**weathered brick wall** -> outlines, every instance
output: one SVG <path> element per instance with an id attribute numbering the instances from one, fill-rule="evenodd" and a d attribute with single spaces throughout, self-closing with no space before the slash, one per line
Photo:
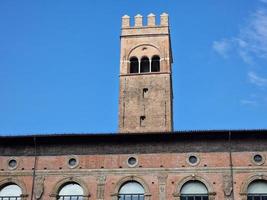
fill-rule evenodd
<path id="1" fill-rule="evenodd" d="M 103 187 L 102 191 L 105 199 L 112 199 L 112 195 L 116 193 L 116 188 L 122 179 L 130 176 L 140 178 L 147 186 L 151 195 L 150 200 L 160 200 L 160 196 L 165 199 L 175 199 L 173 195 L 180 191 L 177 191 L 184 179 L 197 180 L 205 181 L 212 190 L 214 199 L 218 200 L 227 199 L 224 192 L 228 189 L 224 186 L 231 183 L 230 152 L 199 152 L 177 153 L 147 153 L 125 154 L 87 155 L 74 155 L 79 163 L 74 169 L 70 168 L 68 164 L 69 159 L 73 154 L 56 156 L 37 156 L 36 164 L 35 168 L 36 178 L 44 177 L 44 191 L 41 199 L 54 199 L 53 195 L 58 184 L 73 180 L 83 184 L 92 196 L 88 199 L 97 199 L 98 187 Z M 0 156 L 0 183 L 6 180 L 18 180 L 18 183 L 23 183 L 29 199 L 31 194 L 33 177 L 34 160 L 34 156 Z M 240 194 L 242 186 L 252 176 L 267 175 L 267 165 L 265 161 L 262 165 L 257 165 L 251 160 L 255 152 L 240 151 L 242 152 L 232 152 L 233 174 L 235 198 L 237 200 L 243 198 Z M 18 167 L 12 170 L 8 168 L 7 162 L 11 158 L 18 160 Z M 188 158 L 191 154 L 199 157 L 199 163 L 194 166 L 188 163 Z M 126 162 L 131 155 L 138 159 L 138 164 L 131 168 Z M 257 153 L 267 157 L 267 151 Z"/>

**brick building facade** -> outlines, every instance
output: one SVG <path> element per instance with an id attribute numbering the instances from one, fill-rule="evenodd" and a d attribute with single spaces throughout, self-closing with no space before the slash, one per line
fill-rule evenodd
<path id="1" fill-rule="evenodd" d="M 174 132 L 172 122 L 172 100 L 171 67 L 172 60 L 170 36 L 167 14 L 162 14 L 160 26 L 155 24 L 155 16 L 150 14 L 147 19 L 148 24 L 144 26 L 140 15 L 135 16 L 135 25 L 131 28 L 128 16 L 124 16 L 122 20 L 120 82 L 119 113 L 119 134 L 80 134 L 58 135 L 6 136 L 0 136 L 0 200 L 58 200 L 165 200 L 267 200 L 267 164 L 265 160 L 267 153 L 267 130 L 261 130 L 186 131 Z"/>

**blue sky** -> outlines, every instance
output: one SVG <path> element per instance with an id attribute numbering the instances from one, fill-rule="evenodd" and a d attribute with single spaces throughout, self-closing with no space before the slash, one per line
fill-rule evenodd
<path id="1" fill-rule="evenodd" d="M 163 12 L 170 14 L 171 35 L 174 61 L 173 66 L 174 107 L 174 130 L 239 129 L 260 129 L 267 128 L 267 0 L 223 0 L 219 1 L 209 0 L 196 1 L 192 0 L 175 1 L 171 0 L 76 0 L 53 0 L 37 1 L 1 0 L 0 5 L 0 98 L 0 135 L 19 134 L 76 133 L 103 133 L 116 132 L 118 124 L 119 57 L 121 17 L 126 13 L 132 17 L 139 13 L 145 16 L 152 12 L 158 16 Z"/>

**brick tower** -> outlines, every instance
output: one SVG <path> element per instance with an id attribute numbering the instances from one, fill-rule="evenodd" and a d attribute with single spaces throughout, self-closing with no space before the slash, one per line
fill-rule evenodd
<path id="1" fill-rule="evenodd" d="M 130 26 L 130 17 L 126 15 L 122 17 L 121 47 L 120 62 L 120 93 L 119 102 L 119 132 L 122 133 L 147 132 L 169 132 L 173 130 L 172 109 L 172 101 L 173 97 L 172 92 L 172 78 L 171 73 L 172 55 L 168 16 L 165 12 L 160 17 L 160 25 L 156 25 L 155 15 L 150 13 L 147 17 L 147 25 L 143 26 L 143 20 L 141 15 L 135 15 L 134 26 Z"/>

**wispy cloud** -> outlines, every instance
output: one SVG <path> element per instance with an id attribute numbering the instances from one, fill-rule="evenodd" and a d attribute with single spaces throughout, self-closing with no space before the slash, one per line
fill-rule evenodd
<path id="1" fill-rule="evenodd" d="M 260 3 L 258 8 L 248 16 L 244 25 L 240 29 L 238 34 L 234 36 L 227 38 L 223 38 L 213 42 L 212 45 L 213 50 L 225 59 L 231 58 L 233 56 L 237 56 L 243 60 L 243 62 L 249 66 L 248 69 L 247 76 L 249 83 L 253 85 L 253 89 L 252 93 L 240 101 L 241 105 L 248 106 L 252 106 L 267 105 L 267 97 L 266 93 L 267 87 L 267 82 L 266 73 L 261 72 L 266 72 L 267 66 L 267 0 L 258 0 Z"/>
<path id="2" fill-rule="evenodd" d="M 231 42 L 229 40 L 225 39 L 224 39 L 220 41 L 214 41 L 213 44 L 213 49 L 219 54 L 224 57 L 228 57 L 228 53 L 229 51 L 232 47 Z"/>
<path id="3" fill-rule="evenodd" d="M 239 45 L 240 51 L 242 51 L 248 54 L 251 54 L 251 56 L 254 56 L 267 59 L 267 10 L 262 9 L 258 9 L 252 16 L 252 19 L 248 26 L 241 30 L 239 40 L 246 45 Z"/>
<path id="4" fill-rule="evenodd" d="M 258 106 L 258 102 L 254 100 L 244 99 L 242 99 L 241 102 L 241 104 L 247 106 L 247 105 L 252 106 Z"/>
<path id="5" fill-rule="evenodd" d="M 247 97 L 241 100 L 240 103 L 241 105 L 246 106 L 254 107 L 263 106 L 267 106 L 267 98 L 265 94 L 261 93 L 254 93 L 252 94 L 251 94 Z"/>
<path id="6" fill-rule="evenodd" d="M 229 38 L 224 38 L 213 42 L 213 48 L 217 53 L 225 58 L 232 51 L 233 51 L 242 58 L 245 63 L 249 64 L 253 64 L 255 59 L 259 58 L 267 60 L 267 9 L 265 5 L 259 8 L 254 12 L 249 17 L 247 24 L 241 28 L 239 33 L 237 36 Z M 267 0 L 261 0 L 262 2 L 267 3 Z"/>
<path id="7" fill-rule="evenodd" d="M 254 72 L 249 72 L 248 74 L 249 80 L 251 83 L 257 86 L 262 87 L 267 87 L 267 79 L 262 77 L 261 77 Z"/>

